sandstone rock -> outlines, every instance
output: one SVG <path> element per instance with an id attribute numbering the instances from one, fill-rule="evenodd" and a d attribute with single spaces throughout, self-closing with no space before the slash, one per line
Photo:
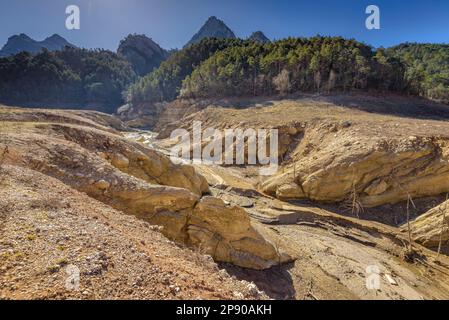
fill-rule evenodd
<path id="1" fill-rule="evenodd" d="M 151 183 L 183 188 L 187 189 L 198 195 L 210 192 L 206 179 L 197 173 L 193 167 L 188 165 L 176 165 L 171 162 L 169 158 L 159 152 L 149 149 L 139 143 L 132 143 L 122 137 L 94 129 L 90 130 L 80 127 L 67 126 L 58 124 L 53 124 L 49 127 L 57 133 L 63 135 L 66 140 L 73 142 L 86 149 L 101 155 L 102 159 L 111 159 L 111 164 L 121 171 Z"/>
<path id="2" fill-rule="evenodd" d="M 118 153 L 114 155 L 113 154 L 111 163 L 116 167 L 120 169 L 124 169 L 128 168 L 129 164 L 129 160 L 123 154 L 119 153 Z"/>
<path id="3" fill-rule="evenodd" d="M 147 221 L 154 225 L 163 226 L 161 232 L 170 239 L 183 244 L 187 242 L 187 237 L 185 230 L 189 215 L 199 198 L 187 190 L 178 188 L 154 186 L 150 187 L 143 186 L 136 190 L 131 189 L 123 190 L 114 193 L 111 199 L 106 199 L 106 202 L 112 204 L 116 208 Z"/>
<path id="4" fill-rule="evenodd" d="M 261 270 L 291 260 L 290 256 L 278 252 L 272 244 L 257 231 L 253 227 L 247 213 L 243 209 L 236 207 L 228 207 L 219 199 L 211 197 L 205 197 L 198 202 L 198 197 L 184 189 L 151 187 L 151 189 L 122 191 L 113 193 L 113 197 L 110 201 L 117 208 L 146 220 L 153 224 L 163 226 L 163 234 L 179 243 L 200 248 L 204 254 L 211 255 L 215 261 L 227 262 L 243 267 Z"/>
<path id="5" fill-rule="evenodd" d="M 226 193 L 220 196 L 220 198 L 227 204 L 233 204 L 240 207 L 245 208 L 250 208 L 254 207 L 255 202 L 254 199 L 248 198 L 250 197 L 245 197 L 230 193 Z"/>
<path id="6" fill-rule="evenodd" d="M 362 142 L 354 139 L 366 139 L 351 134 L 335 136 L 329 132 L 329 128 L 324 124 L 307 128 L 305 135 L 294 151 L 293 164 L 284 167 L 279 172 L 262 183 L 261 187 L 263 192 L 277 197 L 284 200 L 299 199 L 305 198 L 317 201 L 330 202 L 341 202 L 352 198 L 355 192 L 360 203 L 366 207 L 373 207 L 385 204 L 393 204 L 407 199 L 409 195 L 415 198 L 437 195 L 449 191 L 449 141 L 423 137 L 415 137 L 411 139 L 384 140 L 380 137 L 372 137 Z M 310 153 L 309 145 L 314 145 L 314 151 Z"/>
<path id="7" fill-rule="evenodd" d="M 255 269 L 266 269 L 279 263 L 291 260 L 287 255 L 283 255 L 276 251 L 273 245 L 267 241 L 264 237 L 254 229 L 247 214 L 243 209 L 236 207 L 226 207 L 222 200 L 210 197 L 205 197 L 196 206 L 188 223 L 187 231 L 189 236 L 189 242 L 196 246 L 203 248 L 218 261 L 228 262 L 240 266 Z"/>
<path id="8" fill-rule="evenodd" d="M 276 189 L 276 196 L 281 199 L 292 199 L 304 197 L 304 193 L 300 186 L 296 183 L 292 182 L 293 183 L 284 184 L 280 186 Z"/>
<path id="9" fill-rule="evenodd" d="M 420 216 L 414 221 L 411 224 L 412 237 L 417 242 L 427 247 L 435 249 L 439 246 L 440 239 L 441 239 L 443 248 L 449 248 L 449 200 L 430 210 L 426 213 Z M 407 227 L 403 226 L 403 232 L 407 231 Z M 443 222 L 443 213 L 445 218 Z"/>
<path id="10" fill-rule="evenodd" d="M 175 165 L 165 156 L 138 144 L 130 142 L 117 135 L 79 126 L 67 126 L 60 124 L 43 124 L 31 133 L 15 133 L 2 136 L 2 145 L 5 141 L 14 157 L 14 162 L 18 163 L 57 179 L 75 189 L 124 213 L 135 216 L 154 225 L 163 226 L 162 233 L 170 239 L 184 245 L 199 247 L 202 251 L 211 255 L 217 261 L 229 262 L 242 267 L 264 269 L 292 259 L 277 250 L 252 224 L 246 212 L 239 207 L 228 207 L 220 200 L 210 197 L 200 198 L 208 189 L 207 181 L 190 166 Z M 99 155 L 98 150 L 106 154 L 106 158 Z M 128 161 L 128 167 L 123 167 Z"/>
<path id="11" fill-rule="evenodd" d="M 370 196 L 373 196 L 381 194 L 387 190 L 389 186 L 388 185 L 385 181 L 380 179 L 381 180 L 376 180 L 363 191 Z"/>
<path id="12" fill-rule="evenodd" d="M 105 190 L 109 189 L 110 185 L 110 183 L 104 180 L 100 180 L 94 183 L 94 187 L 100 190 Z"/>

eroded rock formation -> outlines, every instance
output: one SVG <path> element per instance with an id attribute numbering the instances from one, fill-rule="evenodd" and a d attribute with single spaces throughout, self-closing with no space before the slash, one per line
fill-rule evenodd
<path id="1" fill-rule="evenodd" d="M 170 133 L 177 128 L 191 130 L 193 121 L 201 121 L 202 128 L 229 129 L 279 129 L 279 145 L 278 150 L 280 166 L 278 172 L 260 183 L 260 190 L 270 195 L 283 200 L 309 199 L 315 201 L 333 203 L 345 202 L 354 203 L 367 208 L 387 204 L 394 204 L 405 200 L 409 197 L 416 198 L 438 195 L 449 191 L 449 136 L 445 133 L 448 129 L 445 122 L 435 121 L 394 119 L 378 115 L 367 116 L 363 113 L 354 113 L 351 117 L 336 106 L 325 104 L 318 108 L 308 101 L 302 102 L 279 102 L 269 107 L 249 108 L 245 106 L 233 107 L 234 101 L 228 102 L 229 106 L 223 101 L 212 102 L 179 100 L 168 105 L 160 117 L 156 127 L 159 133 L 158 138 L 169 140 Z"/>
<path id="2" fill-rule="evenodd" d="M 356 201 L 365 207 L 373 207 L 385 204 L 392 204 L 405 200 L 409 197 L 417 198 L 436 195 L 449 191 L 449 171 L 448 142 L 447 138 L 431 137 L 411 137 L 387 139 L 380 137 L 357 137 L 351 127 L 345 127 L 345 123 L 330 123 L 307 127 L 304 133 L 304 137 L 296 147 L 292 155 L 292 161 L 283 168 L 278 174 L 264 182 L 262 186 L 263 190 L 282 199 L 302 199 L 306 198 L 317 201 L 329 202 Z"/>
<path id="3" fill-rule="evenodd" d="M 414 240 L 429 248 L 436 249 L 440 248 L 447 252 L 449 248 L 449 200 L 430 210 L 417 218 L 411 224 L 411 232 Z M 403 226 L 403 231 L 407 232 L 407 227 Z"/>
<path id="4" fill-rule="evenodd" d="M 8 146 L 9 153 L 6 161 L 18 165 L 24 166 L 58 179 L 71 187 L 126 213 L 163 227 L 163 234 L 179 243 L 198 247 L 204 252 L 213 256 L 217 261 L 228 262 L 244 267 L 258 269 L 264 269 L 291 259 L 286 255 L 282 254 L 254 228 L 245 211 L 236 207 L 229 207 L 220 200 L 204 196 L 209 190 L 206 180 L 189 165 L 175 165 L 165 156 L 138 143 L 132 143 L 116 134 L 89 127 L 54 123 L 33 123 L 29 125 L 19 122 L 22 115 L 18 113 L 14 128 L 3 127 L 0 143 L 1 147 Z"/>

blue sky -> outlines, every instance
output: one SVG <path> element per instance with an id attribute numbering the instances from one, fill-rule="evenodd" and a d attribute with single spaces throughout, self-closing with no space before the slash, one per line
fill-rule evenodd
<path id="1" fill-rule="evenodd" d="M 143 33 L 152 38 L 164 48 L 181 48 L 201 26 L 209 16 L 214 15 L 223 20 L 240 37 L 247 37 L 252 31 L 261 30 L 272 40 L 291 36 L 338 35 L 363 41 L 374 46 L 389 46 L 408 41 L 413 42 L 426 42 L 449 43 L 449 0 L 407 1 L 399 0 L 248 0 L 0 0 L 0 48 L 6 42 L 8 37 L 14 34 L 25 33 L 39 41 L 54 33 L 60 34 L 79 47 L 116 49 L 120 40 L 129 33 Z M 71 4 L 77 4 L 81 10 L 81 29 L 69 31 L 65 27 L 65 7 Z M 379 5 L 381 12 L 381 30 L 366 30 L 365 25 L 365 8 L 371 4 Z"/>

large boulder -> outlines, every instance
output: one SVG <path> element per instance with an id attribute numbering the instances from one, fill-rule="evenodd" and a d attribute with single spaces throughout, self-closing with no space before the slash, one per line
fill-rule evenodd
<path id="1" fill-rule="evenodd" d="M 342 202 L 348 200 L 355 200 L 365 207 L 373 207 L 385 204 L 392 204 L 405 200 L 410 196 L 416 198 L 437 195 L 449 191 L 449 149 L 448 140 L 434 137 L 402 137 L 395 139 L 384 139 L 380 136 L 370 137 L 355 134 L 350 128 L 345 128 L 343 124 L 324 123 L 306 128 L 304 136 L 292 154 L 292 160 L 275 175 L 263 182 L 261 187 L 264 192 L 285 200 L 308 198 L 315 201 L 332 202 Z"/>
<path id="2" fill-rule="evenodd" d="M 289 256 L 280 252 L 253 227 L 250 219 L 246 211 L 241 208 L 232 206 L 226 206 L 222 200 L 211 197 L 204 197 L 196 206 L 188 222 L 187 229 L 189 242 L 197 247 L 204 248 L 206 252 L 218 260 L 253 269 L 265 269 L 292 259 Z"/>

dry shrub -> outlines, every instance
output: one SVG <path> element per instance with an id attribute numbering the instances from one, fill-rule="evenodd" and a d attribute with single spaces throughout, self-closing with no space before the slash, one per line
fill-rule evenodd
<path id="1" fill-rule="evenodd" d="M 355 184 L 355 182 L 353 181 L 350 195 L 343 203 L 344 208 L 351 211 L 352 216 L 354 216 L 360 219 L 360 214 L 363 214 L 365 211 L 365 209 L 362 202 L 360 201 L 358 192 L 357 191 Z"/>

